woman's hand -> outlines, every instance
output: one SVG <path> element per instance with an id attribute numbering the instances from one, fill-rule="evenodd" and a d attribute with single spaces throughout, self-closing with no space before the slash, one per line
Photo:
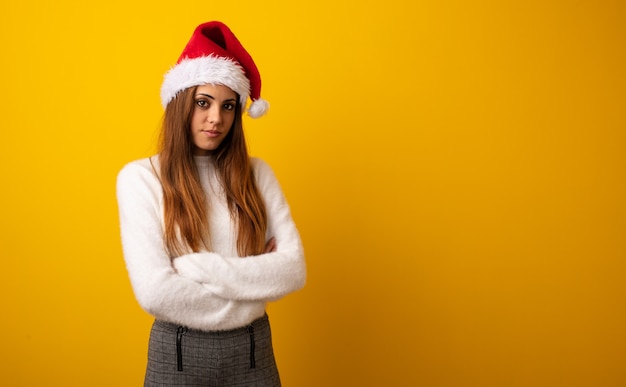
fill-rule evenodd
<path id="1" fill-rule="evenodd" d="M 267 242 L 265 246 L 264 253 L 268 253 L 276 251 L 276 241 L 274 237 L 271 237 Z"/>

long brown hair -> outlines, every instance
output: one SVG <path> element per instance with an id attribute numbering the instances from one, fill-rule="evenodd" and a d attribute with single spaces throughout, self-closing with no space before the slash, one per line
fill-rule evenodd
<path id="1" fill-rule="evenodd" d="M 162 127 L 160 141 L 160 174 L 164 198 L 164 234 L 165 246 L 171 257 L 190 252 L 197 252 L 204 248 L 211 251 L 208 217 L 209 207 L 206 194 L 201 185 L 197 167 L 193 158 L 194 145 L 190 131 L 191 120 L 195 106 L 195 94 L 197 87 L 191 87 L 179 93 L 166 107 Z M 265 235 L 267 227 L 267 216 L 263 200 L 255 182 L 242 126 L 242 108 L 238 97 L 235 118 L 231 129 L 213 155 L 218 177 L 224 189 L 231 217 L 237 223 L 237 252 L 241 257 L 263 253 L 265 245 Z"/>

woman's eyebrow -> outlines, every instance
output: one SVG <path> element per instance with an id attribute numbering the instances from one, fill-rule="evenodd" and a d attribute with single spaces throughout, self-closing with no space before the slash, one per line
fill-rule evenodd
<path id="1" fill-rule="evenodd" d="M 215 100 L 215 97 L 212 96 L 208 94 L 204 93 L 199 93 L 195 95 L 198 96 L 204 96 L 210 99 Z M 236 101 L 236 98 L 230 98 L 225 100 L 223 101 L 225 102 Z"/>
<path id="2" fill-rule="evenodd" d="M 208 94 L 203 93 L 199 93 L 195 95 L 198 96 L 204 96 L 214 100 L 215 98 L 212 96 Z"/>

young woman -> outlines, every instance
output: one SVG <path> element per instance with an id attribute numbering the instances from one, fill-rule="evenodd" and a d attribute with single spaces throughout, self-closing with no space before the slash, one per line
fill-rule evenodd
<path id="1" fill-rule="evenodd" d="M 150 334 L 145 385 L 246 386 L 280 386 L 280 381 L 273 353 L 269 322 L 265 310 L 267 302 L 276 300 L 304 286 L 306 272 L 302 244 L 281 189 L 270 167 L 260 159 L 248 157 L 241 116 L 249 98 L 253 101 L 247 111 L 254 119 L 264 114 L 269 104 L 260 98 L 260 76 L 252 59 L 230 30 L 220 22 L 208 22 L 197 27 L 175 66 L 165 75 L 161 95 L 165 111 L 158 155 L 127 164 L 118 174 L 117 189 L 123 251 L 133 290 L 140 305 L 156 318 Z"/>

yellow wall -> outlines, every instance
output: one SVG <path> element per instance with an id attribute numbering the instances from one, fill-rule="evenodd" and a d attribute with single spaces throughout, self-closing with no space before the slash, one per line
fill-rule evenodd
<path id="1" fill-rule="evenodd" d="M 411 1 L 139 2 L 114 0 L 103 3 L 34 0 L 0 5 L 2 139 L 0 149 L 2 185 L 0 301 L 2 339 L 0 384 L 10 386 L 140 386 L 151 318 L 139 308 L 132 294 L 121 255 L 114 190 L 115 174 L 124 163 L 153 153 L 161 110 L 158 94 L 163 73 L 173 64 L 196 24 L 218 18 L 229 24 L 256 59 L 264 80 L 263 96 L 273 104 L 269 117 L 246 121 L 251 150 L 272 164 L 290 201 L 306 247 L 309 269 L 308 287 L 270 307 L 279 365 L 285 386 L 626 386 L 626 154 L 626 8 L 621 1 Z"/>

